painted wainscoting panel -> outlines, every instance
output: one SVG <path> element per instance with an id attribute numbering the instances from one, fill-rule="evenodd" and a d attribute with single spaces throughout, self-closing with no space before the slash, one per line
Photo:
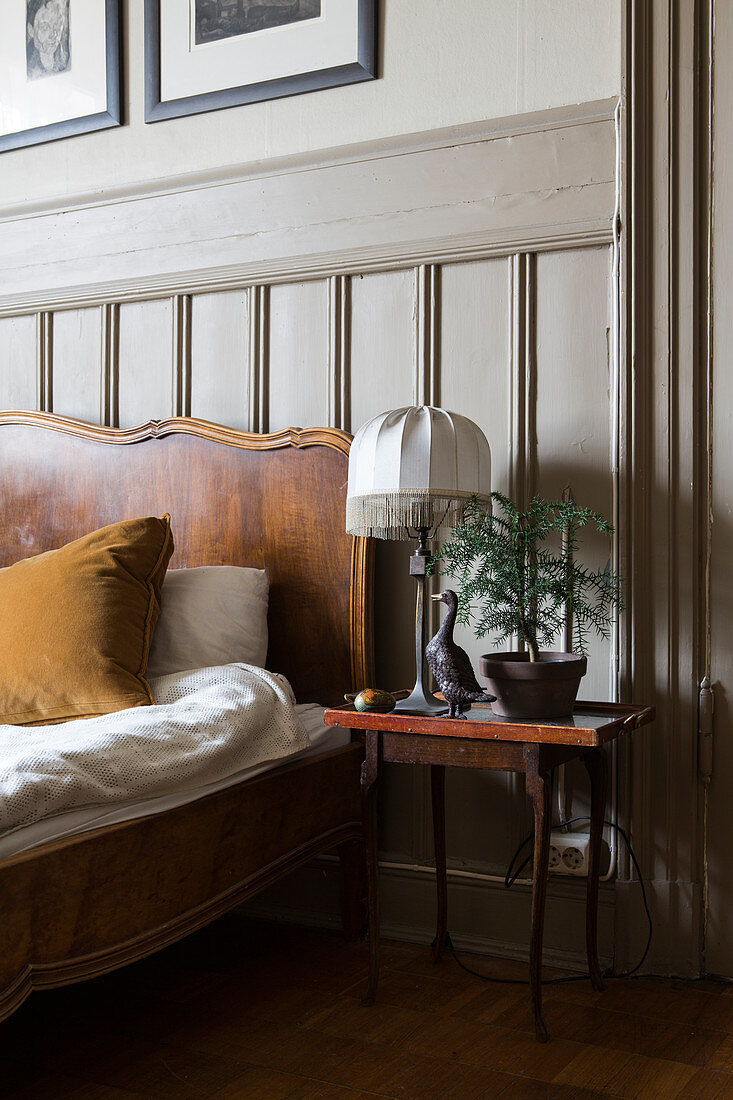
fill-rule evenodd
<path id="1" fill-rule="evenodd" d="M 51 389 L 49 406 L 56 413 L 94 422 L 103 418 L 103 380 L 101 366 L 103 322 L 103 310 L 99 306 L 84 309 L 55 312 L 53 318 L 53 358 L 51 376 Z"/>
<path id="2" fill-rule="evenodd" d="M 37 320 L 35 316 L 0 318 L 0 403 L 3 408 L 36 408 L 39 398 L 38 386 L 37 339 Z"/>
<path id="3" fill-rule="evenodd" d="M 481 261 L 444 265 L 440 272 L 440 399 L 444 406 L 474 419 L 486 434 L 491 450 L 493 487 L 506 491 L 508 486 L 509 438 L 510 423 L 507 416 L 511 391 L 510 358 L 511 289 L 509 284 L 510 264 L 506 257 Z"/>
<path id="4" fill-rule="evenodd" d="M 351 277 L 350 408 L 351 430 L 356 432 L 361 424 L 384 410 L 413 404 L 416 399 L 416 272 L 412 268 L 377 274 Z"/>
<path id="5" fill-rule="evenodd" d="M 130 427 L 152 418 L 162 418 L 173 415 L 178 411 L 178 395 L 185 385 L 185 375 L 178 364 L 174 364 L 174 346 L 177 342 L 179 325 L 175 301 L 171 299 L 150 300 L 119 305 L 119 427 Z"/>
<path id="6" fill-rule="evenodd" d="M 476 421 L 487 436 L 492 454 L 492 487 L 506 493 L 510 490 L 513 455 L 513 425 L 511 403 L 516 384 L 515 375 L 520 366 L 513 353 L 512 339 L 516 302 L 512 276 L 515 259 L 507 257 L 442 266 L 440 274 L 440 397 L 443 405 Z M 446 779 L 447 840 L 449 860 L 455 868 L 502 874 L 526 831 L 528 817 L 523 785 L 511 774 L 451 770 Z M 477 669 L 479 656 L 491 649 L 491 639 L 477 639 L 472 629 L 458 626 L 454 636 L 470 654 Z M 451 577 L 442 576 L 438 587 L 451 587 Z"/>
<path id="7" fill-rule="evenodd" d="M 413 404 L 416 392 L 417 350 L 416 306 L 417 276 L 414 268 L 350 277 L 350 318 L 348 415 L 352 431 L 383 410 Z M 375 636 L 380 639 L 377 654 L 377 675 L 380 683 L 388 689 L 414 682 L 414 584 L 409 575 L 410 543 L 379 542 L 377 546 L 375 577 Z M 382 834 L 385 857 L 407 863 L 426 856 L 425 777 L 422 769 L 393 768 L 386 771 L 382 802 Z"/>
<path id="8" fill-rule="evenodd" d="M 327 424 L 329 416 L 329 340 L 328 283 L 323 280 L 273 286 L 270 291 L 268 401 L 269 411 L 268 430 L 276 431 L 291 425 L 304 426 Z"/>
<path id="9" fill-rule="evenodd" d="M 559 498 L 565 485 L 570 487 L 577 502 L 598 511 L 613 523 L 614 497 L 612 424 L 617 397 L 610 353 L 610 250 L 593 248 L 538 256 L 536 260 L 537 299 L 536 312 L 536 375 L 537 489 L 545 496 Z M 590 699 L 614 698 L 610 641 L 590 635 L 588 671 L 581 685 L 581 698 Z M 590 567 L 600 569 L 613 563 L 614 539 L 588 529 L 582 534 L 582 561 Z"/>
<path id="10" fill-rule="evenodd" d="M 351 430 L 355 432 L 366 421 L 384 410 L 412 404 L 416 401 L 418 340 L 417 317 L 418 270 L 406 269 L 350 277 L 350 318 L 348 412 Z M 375 576 L 375 637 L 379 638 L 376 669 L 379 683 L 389 690 L 414 683 L 414 610 L 415 586 L 409 574 L 409 555 L 414 547 L 408 542 L 392 543 L 380 540 L 377 545 Z M 421 769 L 387 768 L 382 801 L 382 833 L 385 854 L 390 860 L 409 861 L 426 856 L 425 777 Z"/>
<path id="11" fill-rule="evenodd" d="M 190 319 L 190 414 L 200 418 L 228 424 L 234 427 L 247 430 L 249 425 L 250 361 L 249 292 L 241 290 L 208 294 L 202 293 L 191 296 Z"/>
<path id="12" fill-rule="evenodd" d="M 173 414 L 198 416 L 258 432 L 326 423 L 353 431 L 377 412 L 418 402 L 444 405 L 479 422 L 492 445 L 493 485 L 523 500 L 538 487 L 554 494 L 569 481 L 577 495 L 610 513 L 614 480 L 612 433 L 615 392 L 608 359 L 615 140 L 611 106 L 591 105 L 497 127 L 490 124 L 407 140 L 401 146 L 340 153 L 306 169 L 297 165 L 250 177 L 200 180 L 85 204 L 0 222 L 0 248 L 7 244 L 6 287 L 0 287 L 0 407 L 39 407 L 124 427 Z M 454 773 L 448 777 L 448 846 L 459 905 L 452 929 L 485 944 L 509 943 L 506 930 L 527 907 L 526 891 L 507 903 L 485 876 L 501 874 L 528 826 L 524 786 L 511 776 Z M 384 922 L 401 935 L 427 936 L 431 921 L 426 868 L 433 854 L 427 772 L 398 766 L 388 769 L 381 796 L 381 847 L 389 870 Z M 411 543 L 377 545 L 375 592 L 378 683 L 387 689 L 410 685 L 414 673 L 414 585 L 407 569 Z M 610 679 L 610 648 L 595 647 L 591 690 L 603 696 Z M 458 637 L 475 659 L 491 645 L 462 629 Z M 550 886 L 562 914 L 578 900 L 559 884 Z M 306 914 L 313 906 L 295 887 L 288 909 Z M 31 243 L 46 238 L 52 241 L 39 267 Z M 468 917 L 482 913 L 483 940 Z"/>
<path id="13" fill-rule="evenodd" d="M 445 265 L 440 272 L 440 370 L 439 381 L 441 405 L 474 420 L 483 430 L 491 447 L 493 489 L 509 493 L 511 479 L 513 426 L 510 413 L 516 367 L 512 351 L 512 321 L 514 306 L 514 294 L 511 282 L 512 262 L 509 256 L 477 262 Z M 478 657 L 489 649 L 489 641 L 475 638 L 473 630 L 458 626 L 455 636 L 477 665 Z M 441 586 L 450 587 L 450 577 L 441 577 Z"/>

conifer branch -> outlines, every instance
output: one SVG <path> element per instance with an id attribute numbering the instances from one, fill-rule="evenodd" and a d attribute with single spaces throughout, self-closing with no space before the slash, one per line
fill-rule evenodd
<path id="1" fill-rule="evenodd" d="M 458 621 L 465 625 L 473 625 L 478 638 L 494 633 L 496 646 L 518 635 L 529 650 L 530 660 L 538 660 L 540 646 L 551 645 L 565 623 L 566 606 L 573 617 L 577 650 L 585 656 L 592 633 L 608 638 L 615 609 L 623 610 L 620 594 L 620 578 L 608 567 L 594 572 L 575 561 L 582 529 L 589 526 L 606 535 L 613 534 L 613 526 L 594 510 L 578 506 L 574 501 L 548 501 L 535 495 L 523 511 L 504 494 L 493 492 L 494 512 L 486 513 L 474 497 L 467 507 L 465 517 L 430 564 L 433 572 L 437 560 L 456 581 L 459 599 Z M 564 551 L 546 544 L 552 535 L 564 535 Z"/>

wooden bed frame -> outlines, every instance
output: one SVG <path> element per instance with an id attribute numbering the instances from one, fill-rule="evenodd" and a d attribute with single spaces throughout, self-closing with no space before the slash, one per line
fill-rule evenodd
<path id="1" fill-rule="evenodd" d="M 299 700 L 336 704 L 344 693 L 373 683 L 370 587 L 373 558 L 370 542 L 345 535 L 344 524 L 349 435 L 333 429 L 289 430 L 272 435 L 252 435 L 186 417 L 153 422 L 128 431 L 108 429 L 46 414 L 0 412 L 0 567 L 59 545 L 122 518 L 170 513 L 176 547 L 170 567 L 227 564 L 267 567 L 271 580 L 268 668 L 287 674 Z M 338 846 L 342 869 L 342 910 L 348 931 L 355 931 L 362 849 L 359 777 L 363 748 L 355 743 L 313 759 L 290 764 L 170 811 L 91 831 L 0 861 L 0 1020 L 10 1014 L 35 988 L 59 986 L 107 972 L 168 945 L 242 902 L 319 853 Z"/>

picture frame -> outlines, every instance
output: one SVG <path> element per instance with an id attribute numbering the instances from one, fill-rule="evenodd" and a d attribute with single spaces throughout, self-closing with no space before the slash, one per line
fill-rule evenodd
<path id="1" fill-rule="evenodd" d="M 333 87 L 376 78 L 377 0 L 145 0 L 146 106 L 145 121 L 149 123 Z"/>
<path id="2" fill-rule="evenodd" d="M 0 153 L 120 125 L 122 121 L 120 0 L 3 0 L 4 29 L 0 39 Z"/>

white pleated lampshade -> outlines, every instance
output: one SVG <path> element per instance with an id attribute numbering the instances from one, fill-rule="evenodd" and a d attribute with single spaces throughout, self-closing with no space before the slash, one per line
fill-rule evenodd
<path id="1" fill-rule="evenodd" d="M 474 495 L 489 509 L 491 486 L 491 461 L 489 444 L 480 428 L 466 417 L 432 406 L 411 406 L 379 414 L 362 426 L 353 439 L 350 452 L 346 528 L 350 534 L 395 540 L 412 538 L 407 529 L 434 528 L 441 525 L 454 526 L 462 519 L 466 504 Z"/>

